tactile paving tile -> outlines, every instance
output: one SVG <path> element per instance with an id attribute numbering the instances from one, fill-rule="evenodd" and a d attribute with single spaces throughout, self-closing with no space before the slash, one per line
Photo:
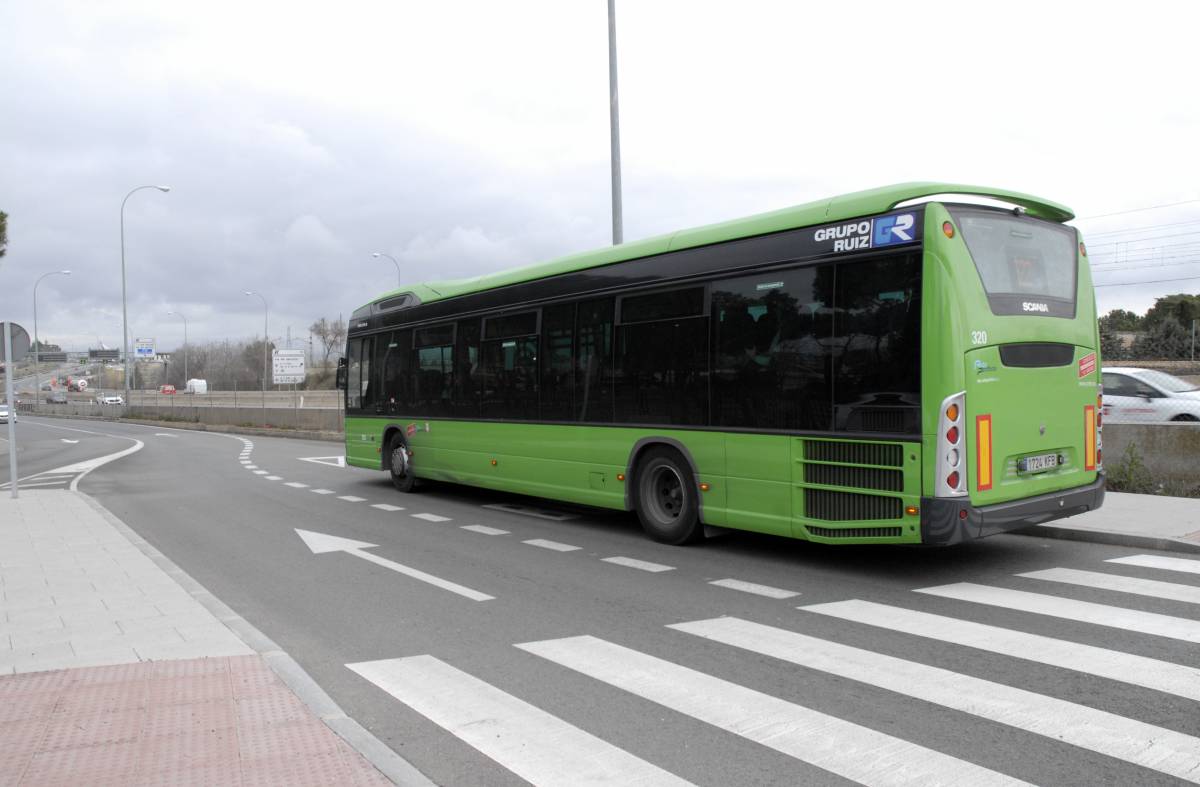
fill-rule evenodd
<path id="1" fill-rule="evenodd" d="M 57 705 L 60 694 L 56 692 L 16 694 L 0 698 L 0 724 L 35 719 L 45 719 L 51 716 Z"/>
<path id="2" fill-rule="evenodd" d="M 239 727 L 251 727 L 300 720 L 310 717 L 311 713 L 304 704 L 289 691 L 281 688 L 269 694 L 238 700 L 236 710 Z"/>
<path id="3" fill-rule="evenodd" d="M 137 769 L 140 746 L 136 741 L 105 745 L 80 747 L 35 753 L 24 775 L 23 783 L 31 785 L 88 785 L 127 784 L 133 781 Z"/>
<path id="4" fill-rule="evenodd" d="M 0 723 L 0 785 L 8 784 L 16 779 L 24 770 L 38 748 L 48 722 L 44 720 L 23 720 Z"/>
<path id="5" fill-rule="evenodd" d="M 145 706 L 147 695 L 147 682 L 142 680 L 118 683 L 109 683 L 93 686 L 74 686 L 64 690 L 59 697 L 54 713 L 76 716 L 84 716 L 102 712 L 111 712 L 141 708 Z"/>
<path id="6" fill-rule="evenodd" d="M 248 671 L 232 674 L 232 687 L 235 698 L 239 699 L 264 696 L 278 690 L 281 686 L 281 682 L 273 672 Z"/>
<path id="7" fill-rule="evenodd" d="M 156 679 L 203 676 L 230 673 L 230 665 L 226 658 L 196 658 L 198 659 L 171 660 L 152 662 L 152 677 Z"/>
<path id="8" fill-rule="evenodd" d="M 191 732 L 225 730 L 233 730 L 236 725 L 236 713 L 232 702 L 204 702 L 163 706 L 159 707 L 151 706 L 147 713 L 143 728 L 143 735 L 148 738 L 166 735 L 177 735 Z"/>
<path id="9" fill-rule="evenodd" d="M 393 783 L 348 744 L 339 739 L 338 746 L 345 770 L 351 776 L 356 787 L 390 787 Z"/>
<path id="10" fill-rule="evenodd" d="M 257 655 L 246 655 L 240 656 L 227 657 L 227 661 L 230 671 L 234 673 L 249 672 L 263 672 L 270 671 L 269 667 L 261 657 Z"/>
<path id="11" fill-rule="evenodd" d="M 292 787 L 322 787 L 351 784 L 353 777 L 335 752 L 319 755 L 270 758 L 250 762 L 242 761 L 242 784 L 248 787 L 252 785 L 288 785 Z"/>
<path id="12" fill-rule="evenodd" d="M 139 787 L 237 787 L 242 784 L 240 764 L 235 760 L 230 762 L 202 766 L 185 770 L 170 770 L 147 772 L 140 770 L 136 782 Z"/>
<path id="13" fill-rule="evenodd" d="M 142 773 L 154 773 L 170 770 L 184 770 L 196 767 L 239 761 L 239 744 L 236 732 L 231 728 L 212 731 L 197 731 L 175 735 L 147 738 L 142 741 Z"/>
<path id="14" fill-rule="evenodd" d="M 238 734 L 243 762 L 284 757 L 289 752 L 310 755 L 330 753 L 336 755 L 338 738 L 325 724 L 312 717 L 303 720 L 256 726 L 239 726 Z"/>
<path id="15" fill-rule="evenodd" d="M 216 674 L 184 676 L 156 679 L 149 682 L 148 702 L 154 706 L 233 700 L 229 674 L 222 673 Z"/>
<path id="16" fill-rule="evenodd" d="M 85 716 L 79 715 L 56 715 L 48 722 L 39 751 L 46 751 L 136 740 L 140 737 L 144 718 L 144 709 L 111 712 L 101 712 Z"/>
<path id="17" fill-rule="evenodd" d="M 68 682 L 68 672 L 60 671 L 26 673 L 17 675 L 0 676 L 0 700 L 14 694 L 23 694 L 57 692 Z"/>

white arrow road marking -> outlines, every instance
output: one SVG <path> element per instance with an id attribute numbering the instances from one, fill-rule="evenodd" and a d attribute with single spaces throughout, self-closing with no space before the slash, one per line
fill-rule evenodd
<path id="1" fill-rule="evenodd" d="M 67 444 L 77 444 L 81 441 L 72 439 L 60 438 L 61 442 Z"/>
<path id="2" fill-rule="evenodd" d="M 377 545 L 345 538 L 298 529 L 294 529 L 314 554 L 321 554 L 331 552 L 345 552 L 386 568 L 476 601 L 492 600 L 496 597 L 488 595 L 410 567 L 379 557 L 364 550 L 376 547 Z"/>
<path id="3" fill-rule="evenodd" d="M 313 457 L 299 458 L 300 461 L 310 462 L 320 464 L 337 467 L 345 467 L 345 458 L 343 454 L 338 456 Z"/>

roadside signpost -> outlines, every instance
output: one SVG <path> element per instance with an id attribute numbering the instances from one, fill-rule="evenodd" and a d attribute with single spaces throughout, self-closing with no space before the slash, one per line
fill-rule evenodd
<path id="1" fill-rule="evenodd" d="M 153 338 L 137 338 L 135 341 L 135 359 L 152 359 L 155 355 L 155 344 Z"/>
<path id="2" fill-rule="evenodd" d="M 275 385 L 286 384 L 296 384 L 304 382 L 306 378 L 305 350 L 273 350 L 273 380 Z"/>
<path id="3" fill-rule="evenodd" d="M 0 360 L 6 363 L 5 386 L 5 400 L 8 404 L 9 414 L 7 421 L 10 468 L 10 481 L 11 497 L 15 499 L 19 497 L 15 424 L 17 413 L 16 401 L 12 384 L 16 373 L 16 363 L 26 357 L 30 346 L 29 333 L 19 325 L 5 321 L 3 325 L 3 341 L 0 345 Z"/>

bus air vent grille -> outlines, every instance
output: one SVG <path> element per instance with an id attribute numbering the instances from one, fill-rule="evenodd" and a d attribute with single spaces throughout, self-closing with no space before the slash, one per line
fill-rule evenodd
<path id="1" fill-rule="evenodd" d="M 900 528 L 819 528 L 815 525 L 809 524 L 809 534 L 819 536 L 823 539 L 900 539 Z"/>
<path id="2" fill-rule="evenodd" d="M 836 486 L 899 492 L 903 491 L 903 471 L 897 470 L 839 465 L 813 464 L 805 464 L 805 479 L 808 483 L 829 486 Z"/>
<path id="3" fill-rule="evenodd" d="M 805 458 L 816 461 L 839 462 L 868 465 L 881 465 L 895 467 L 903 467 L 904 448 L 901 444 L 832 441 L 820 440 L 805 440 Z"/>
<path id="4" fill-rule="evenodd" d="M 805 508 L 807 518 L 831 521 L 844 521 L 901 519 L 903 515 L 903 504 L 901 498 L 825 490 L 805 489 Z"/>

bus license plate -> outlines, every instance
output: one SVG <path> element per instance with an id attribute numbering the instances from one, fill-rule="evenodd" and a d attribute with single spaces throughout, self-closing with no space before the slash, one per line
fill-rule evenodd
<path id="1" fill-rule="evenodd" d="M 1058 459 L 1057 454 L 1052 453 L 1042 455 L 1027 457 L 1018 461 L 1018 471 L 1025 473 L 1034 473 L 1054 469 L 1058 463 Z"/>

